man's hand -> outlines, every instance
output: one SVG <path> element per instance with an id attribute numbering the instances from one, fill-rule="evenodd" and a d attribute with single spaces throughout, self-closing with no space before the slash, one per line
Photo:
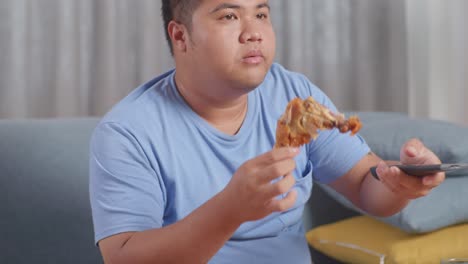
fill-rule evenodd
<path id="1" fill-rule="evenodd" d="M 299 153 L 299 149 L 278 148 L 245 162 L 235 173 L 226 188 L 180 221 L 164 227 L 152 229 L 140 232 L 130 232 L 122 233 L 103 239 L 98 243 L 106 263 L 206 263 L 225 243 L 242 223 L 263 218 L 273 212 L 286 210 L 293 206 L 297 195 L 295 191 L 290 191 L 295 183 L 295 179 L 292 174 L 295 167 L 294 157 Z M 275 197 L 288 193 L 279 200 Z"/>
<path id="2" fill-rule="evenodd" d="M 390 167 L 382 161 L 377 165 L 377 173 L 380 179 L 392 192 L 408 199 L 414 199 L 428 194 L 431 190 L 433 188 L 437 186 L 443 182 L 445 178 L 445 173 L 441 172 L 421 178 L 408 175 L 396 167 Z M 440 159 L 431 151 L 418 139 L 411 139 L 404 144 L 400 152 L 400 162 L 403 164 L 416 165 L 437 164 L 441 163 Z"/>
<path id="3" fill-rule="evenodd" d="M 296 166 L 294 158 L 300 151 L 296 148 L 276 148 L 250 160 L 241 165 L 225 189 L 230 199 L 228 206 L 232 206 L 233 212 L 241 222 L 257 220 L 265 217 L 273 212 L 284 211 L 292 207 L 296 200 L 297 194 L 295 190 L 291 190 L 295 183 L 295 179 L 292 172 Z M 278 198 L 278 196 L 286 194 L 286 197 Z"/>

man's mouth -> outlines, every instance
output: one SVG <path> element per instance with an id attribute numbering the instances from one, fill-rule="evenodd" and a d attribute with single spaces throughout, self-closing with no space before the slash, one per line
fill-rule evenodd
<path id="1" fill-rule="evenodd" d="M 259 50 L 253 50 L 249 52 L 243 57 L 242 61 L 247 64 L 258 64 L 263 62 L 264 61 L 264 57 L 262 52 Z"/>

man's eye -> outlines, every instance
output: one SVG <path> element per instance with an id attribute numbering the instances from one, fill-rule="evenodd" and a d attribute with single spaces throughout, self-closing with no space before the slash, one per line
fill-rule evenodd
<path id="1" fill-rule="evenodd" d="M 257 14 L 257 18 L 262 19 L 264 19 L 268 18 L 267 14 L 263 13 L 259 13 L 261 14 Z"/>
<path id="2" fill-rule="evenodd" d="M 228 20 L 233 20 L 237 19 L 237 16 L 236 15 L 231 13 L 232 14 L 228 14 L 223 17 L 223 19 Z"/>

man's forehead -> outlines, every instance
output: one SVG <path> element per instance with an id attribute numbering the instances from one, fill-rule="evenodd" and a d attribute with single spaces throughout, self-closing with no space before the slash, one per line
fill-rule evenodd
<path id="1" fill-rule="evenodd" d="M 212 9 L 212 11 L 215 11 L 227 8 L 262 8 L 266 7 L 269 8 L 269 0 L 200 0 L 200 4 L 204 5 L 204 6 Z"/>

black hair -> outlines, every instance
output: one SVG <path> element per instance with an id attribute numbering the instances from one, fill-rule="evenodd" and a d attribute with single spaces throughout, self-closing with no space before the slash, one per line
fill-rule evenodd
<path id="1" fill-rule="evenodd" d="M 166 37 L 170 50 L 170 51 L 173 56 L 173 48 L 171 40 L 169 34 L 168 30 L 168 26 L 169 22 L 173 20 L 179 23 L 184 24 L 190 31 L 192 26 L 192 15 L 194 11 L 198 5 L 200 0 L 162 0 L 162 5 L 161 9 L 165 32 Z"/>

